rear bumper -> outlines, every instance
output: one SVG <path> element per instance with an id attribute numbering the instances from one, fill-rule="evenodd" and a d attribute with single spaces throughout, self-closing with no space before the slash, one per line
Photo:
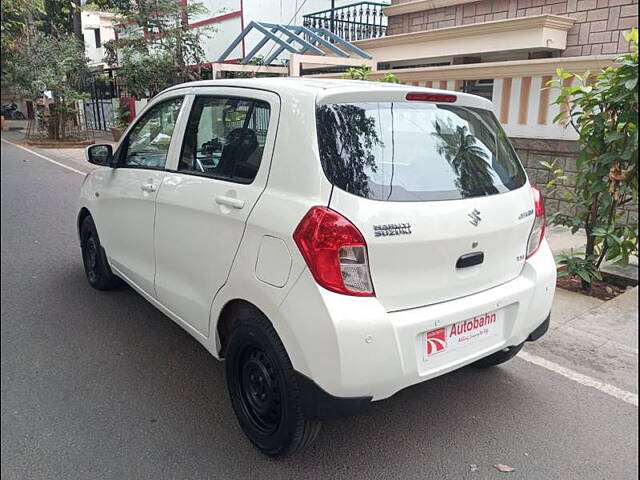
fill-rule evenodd
<path id="1" fill-rule="evenodd" d="M 368 409 L 373 398 L 369 396 L 357 397 L 337 397 L 330 394 L 324 390 L 312 380 L 297 371 L 296 376 L 300 390 L 301 400 L 306 417 L 310 420 L 323 420 L 362 413 Z M 542 337 L 548 330 L 550 323 L 550 314 L 540 326 L 539 326 L 527 337 L 527 341 L 535 341 Z"/>
<path id="2" fill-rule="evenodd" d="M 447 302 L 393 313 L 386 312 L 377 299 L 350 297 L 329 292 L 317 286 L 308 271 L 304 272 L 280 307 L 280 318 L 274 323 L 290 356 L 294 368 L 329 396 L 378 400 L 386 398 L 406 387 L 452 371 L 509 346 L 517 345 L 529 339 L 535 340 L 546 332 L 555 288 L 556 269 L 552 254 L 545 240 L 538 252 L 526 262 L 520 276 L 507 283 L 476 294 Z M 500 333 L 467 346 L 426 359 L 424 357 L 424 336 L 426 332 L 472 318 L 488 312 L 496 312 L 500 320 Z"/>
<path id="3" fill-rule="evenodd" d="M 550 313 L 543 323 L 539 326 L 527 337 L 527 341 L 532 341 L 530 342 L 536 341 L 540 338 L 547 333 L 550 325 Z"/>

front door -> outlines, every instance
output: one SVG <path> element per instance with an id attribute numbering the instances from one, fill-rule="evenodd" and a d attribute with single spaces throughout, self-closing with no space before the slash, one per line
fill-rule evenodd
<path id="1" fill-rule="evenodd" d="M 209 312 L 215 294 L 225 283 L 241 240 L 249 213 L 265 187 L 277 124 L 278 96 L 264 92 L 248 93 L 246 89 L 216 88 L 213 95 L 199 95 L 195 97 L 185 132 L 181 155 L 175 172 L 168 172 L 158 193 L 155 229 L 156 263 L 156 279 L 155 288 L 160 302 L 191 327 L 204 336 L 209 335 Z"/>
<path id="2" fill-rule="evenodd" d="M 166 163 L 173 132 L 181 108 L 183 97 L 176 97 L 154 106 L 141 117 L 132 128 L 116 153 L 117 168 L 98 171 L 95 178 L 96 184 L 101 186 L 96 190 L 96 205 L 93 213 L 101 240 L 111 263 L 122 274 L 141 289 L 153 296 L 155 268 L 154 247 L 153 242 L 155 214 L 155 202 L 165 174 L 164 168 Z"/>

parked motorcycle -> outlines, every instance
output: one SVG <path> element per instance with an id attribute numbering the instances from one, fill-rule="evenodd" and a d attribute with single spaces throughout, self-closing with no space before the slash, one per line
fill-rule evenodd
<path id="1" fill-rule="evenodd" d="M 23 120 L 26 118 L 23 113 L 19 110 L 17 105 L 14 103 L 10 103 L 12 104 L 7 104 L 0 107 L 0 114 L 6 118 L 4 119 L 19 120 Z"/>

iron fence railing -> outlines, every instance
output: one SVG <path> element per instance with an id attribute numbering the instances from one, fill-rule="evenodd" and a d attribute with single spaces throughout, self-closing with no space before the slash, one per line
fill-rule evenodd
<path id="1" fill-rule="evenodd" d="M 117 102 L 116 100 L 126 95 L 126 86 L 121 78 L 115 75 L 113 69 L 109 69 L 95 73 L 89 78 L 81 90 L 88 95 L 86 99 L 81 101 L 80 110 L 87 129 L 98 130 L 108 130 L 115 125 L 114 106 Z"/>
<path id="2" fill-rule="evenodd" d="M 311 13 L 303 16 L 303 26 L 314 28 L 326 28 L 347 41 L 353 41 L 381 37 L 385 35 L 387 30 L 387 18 L 381 10 L 389 5 L 385 3 L 363 1 L 335 8 Z"/>

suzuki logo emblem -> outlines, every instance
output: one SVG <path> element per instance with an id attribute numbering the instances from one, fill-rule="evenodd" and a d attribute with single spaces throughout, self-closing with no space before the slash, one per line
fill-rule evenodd
<path id="1" fill-rule="evenodd" d="M 480 215 L 481 213 L 479 210 L 475 209 L 468 215 L 470 218 L 469 223 L 477 227 L 482 219 L 481 219 Z"/>

